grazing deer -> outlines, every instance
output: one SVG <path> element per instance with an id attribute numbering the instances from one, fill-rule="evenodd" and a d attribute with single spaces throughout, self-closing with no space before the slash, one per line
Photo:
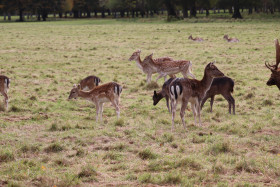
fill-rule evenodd
<path id="1" fill-rule="evenodd" d="M 188 38 L 188 39 L 198 42 L 203 42 L 204 40 L 203 39 L 198 37 L 194 38 L 193 38 L 191 34 Z"/>
<path id="2" fill-rule="evenodd" d="M 99 85 L 100 81 L 101 81 L 100 78 L 99 78 L 95 76 L 89 76 L 84 79 L 80 81 L 81 90 L 86 91 L 92 90 L 94 88 Z"/>
<path id="3" fill-rule="evenodd" d="M 143 71 L 143 73 L 147 74 L 147 83 L 150 83 L 151 81 L 152 74 L 153 74 L 157 73 L 157 69 L 146 63 L 143 63 L 143 62 L 140 57 L 141 50 L 137 50 L 137 51 L 133 53 L 131 57 L 130 56 L 129 61 L 131 61 L 135 60 L 137 65 L 139 68 L 139 69 Z M 159 63 L 167 61 L 172 61 L 173 59 L 169 57 L 161 57 L 163 58 L 152 59 L 156 62 L 154 63 Z M 166 76 L 164 78 L 166 81 Z M 172 75 L 171 76 L 172 78 Z"/>
<path id="4" fill-rule="evenodd" d="M 192 65 L 191 61 L 182 60 L 170 61 L 166 61 L 162 63 L 157 63 L 153 60 L 152 55 L 153 57 L 153 53 L 150 55 L 146 56 L 143 62 L 144 63 L 150 64 L 154 69 L 156 69 L 159 74 L 159 75 L 156 80 L 156 81 L 161 78 L 168 75 L 173 75 L 178 73 L 181 72 L 184 77 L 187 78 L 188 75 L 192 77 L 193 78 L 195 78 L 195 76 L 191 73 Z"/>
<path id="5" fill-rule="evenodd" d="M 238 42 L 240 41 L 236 38 L 229 38 L 228 35 L 224 35 L 224 37 L 223 38 L 229 42 Z"/>
<path id="6" fill-rule="evenodd" d="M 7 77 L 3 75 L 0 75 L 0 92 L 4 97 L 5 110 L 7 111 L 8 109 L 8 91 L 10 83 L 10 79 Z"/>
<path id="7" fill-rule="evenodd" d="M 280 62 L 280 48 L 279 44 L 278 39 L 275 40 L 276 54 L 276 64 L 274 65 L 272 65 L 265 63 L 266 67 L 271 70 L 272 73 L 270 78 L 267 82 L 268 87 L 269 86 L 276 85 L 280 91 L 280 68 L 278 68 L 278 66 Z"/>
<path id="8" fill-rule="evenodd" d="M 154 89 L 153 102 L 154 107 L 156 104 L 157 106 L 157 104 L 161 99 L 165 97 L 166 101 L 166 104 L 169 112 L 171 112 L 169 106 L 169 94 L 168 96 L 169 91 L 167 90 L 169 90 L 169 86 L 170 84 L 174 79 L 175 78 L 171 78 L 166 81 L 165 82 L 162 87 L 162 90 L 157 93 Z"/>
<path id="9" fill-rule="evenodd" d="M 80 97 L 90 101 L 94 103 L 96 107 L 96 122 L 98 122 L 98 117 L 100 114 L 100 121 L 102 121 L 103 105 L 103 103 L 107 102 L 111 102 L 112 104 L 115 108 L 118 119 L 120 115 L 119 103 L 120 95 L 122 91 L 122 87 L 118 83 L 112 82 L 95 87 L 94 89 L 93 89 L 89 91 L 82 91 L 80 85 L 76 86 L 75 84 L 71 91 L 68 99 L 71 100 L 69 99 Z"/>
<path id="10" fill-rule="evenodd" d="M 171 99 L 172 122 L 172 132 L 174 128 L 174 123 L 175 117 L 176 107 L 179 102 L 181 102 L 181 109 L 180 114 L 183 125 L 186 130 L 186 126 L 184 117 L 188 102 L 191 102 L 194 116 L 195 123 L 196 125 L 196 116 L 198 115 L 199 119 L 199 123 L 201 126 L 200 111 L 201 102 L 212 83 L 214 77 L 221 77 L 225 75 L 215 66 L 213 62 L 212 62 L 207 65 L 206 65 L 203 78 L 201 81 L 194 79 L 180 78 L 182 79 L 176 79 L 170 84 L 170 88 L 169 92 Z"/>
<path id="11" fill-rule="evenodd" d="M 231 115 L 231 104 L 233 107 L 233 114 L 235 114 L 235 101 L 231 94 L 234 90 L 234 82 L 231 78 L 227 77 L 220 77 L 218 78 L 214 78 L 210 88 L 206 93 L 206 94 L 201 103 L 201 109 L 208 98 L 211 98 L 210 104 L 211 108 L 211 113 L 212 111 L 212 109 L 215 95 L 219 95 L 220 94 L 228 101 L 229 107 L 229 112 Z"/>

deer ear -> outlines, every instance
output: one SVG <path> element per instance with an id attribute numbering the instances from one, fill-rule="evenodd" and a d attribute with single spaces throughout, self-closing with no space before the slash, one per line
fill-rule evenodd
<path id="1" fill-rule="evenodd" d="M 138 49 L 137 53 L 138 51 L 140 54 L 141 50 L 142 49 Z"/>
<path id="2" fill-rule="evenodd" d="M 154 95 L 156 95 L 157 94 L 155 90 L 154 91 Z"/>
<path id="3" fill-rule="evenodd" d="M 81 85 L 80 84 L 76 87 L 80 90 L 81 89 Z"/>
<path id="4" fill-rule="evenodd" d="M 75 84 L 73 84 L 73 88 L 76 88 L 78 86 Z"/>

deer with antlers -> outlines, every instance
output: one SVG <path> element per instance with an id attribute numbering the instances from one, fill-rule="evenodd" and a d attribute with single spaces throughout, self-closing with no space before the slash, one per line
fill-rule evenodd
<path id="1" fill-rule="evenodd" d="M 111 102 L 111 103 L 115 108 L 118 119 L 120 115 L 119 103 L 120 97 L 120 95 L 122 91 L 122 86 L 117 83 L 113 82 L 111 82 L 96 87 L 93 89 L 89 91 L 85 91 L 81 90 L 81 86 L 79 84 L 77 87 L 75 84 L 73 88 L 70 92 L 70 94 L 68 98 L 69 100 L 73 98 L 81 97 L 82 98 L 90 101 L 94 103 L 96 107 L 96 122 L 98 122 L 99 115 L 100 117 L 100 121 L 102 121 L 103 105 L 106 102 Z"/>
<path id="2" fill-rule="evenodd" d="M 153 74 L 157 73 L 157 69 L 152 66 L 149 64 L 143 62 L 140 57 L 141 50 L 137 50 L 137 51 L 133 53 L 131 57 L 130 56 L 129 61 L 131 61 L 135 60 L 137 65 L 139 69 L 143 71 L 143 73 L 147 74 L 147 83 L 150 83 L 152 78 L 152 74 Z M 172 61 L 173 59 L 169 57 L 163 57 L 161 58 L 153 59 L 155 63 L 161 63 L 167 61 Z M 170 75 L 170 77 L 175 77 L 172 75 Z M 164 78 L 166 81 L 166 76 Z"/>
<path id="3" fill-rule="evenodd" d="M 227 42 L 233 42 L 231 43 L 238 42 L 240 41 L 236 38 L 229 38 L 228 35 L 224 35 L 223 39 L 224 38 Z"/>
<path id="4" fill-rule="evenodd" d="M 99 77 L 95 76 L 91 75 L 93 76 L 89 76 L 80 81 L 81 90 L 86 91 L 87 91 L 91 90 L 99 85 L 100 81 L 101 81 Z"/>
<path id="5" fill-rule="evenodd" d="M 191 61 L 182 60 L 170 61 L 166 61 L 162 63 L 157 63 L 153 60 L 152 55 L 153 57 L 153 52 L 152 54 L 147 56 L 143 61 L 143 63 L 146 63 L 151 65 L 156 70 L 159 75 L 156 80 L 156 81 L 161 78 L 168 75 L 174 75 L 180 72 L 181 72 L 185 79 L 187 76 L 189 76 L 193 78 L 195 78 L 195 77 L 191 72 L 192 68 L 192 64 Z"/>
<path id="6" fill-rule="evenodd" d="M 191 34 L 188 38 L 188 39 L 198 42 L 203 42 L 204 40 L 203 39 L 198 37 L 194 38 L 193 38 Z"/>
<path id="7" fill-rule="evenodd" d="M 271 70 L 272 73 L 270 78 L 267 82 L 268 87 L 269 86 L 276 85 L 280 91 L 280 68 L 278 68 L 278 66 L 280 62 L 280 48 L 278 39 L 275 40 L 276 56 L 276 64 L 274 65 L 270 65 L 269 63 L 265 63 L 266 67 Z"/>
<path id="8" fill-rule="evenodd" d="M 221 77 L 225 75 L 215 66 L 213 62 L 211 62 L 205 66 L 204 75 L 202 80 L 191 79 L 183 78 L 178 78 L 176 79 L 170 84 L 169 93 L 171 100 L 172 122 L 172 132 L 174 128 L 174 125 L 175 115 L 177 104 L 182 102 L 181 107 L 180 115 L 184 127 L 186 130 L 186 126 L 184 117 L 188 102 L 190 102 L 192 106 L 193 116 L 194 114 L 195 125 L 196 123 L 196 116 L 198 115 L 199 119 L 199 123 L 201 126 L 200 110 L 201 102 L 204 97 L 206 93 L 209 89 L 211 85 L 214 78 L 217 77 Z"/>
<path id="9" fill-rule="evenodd" d="M 7 111 L 8 109 L 8 91 L 10 83 L 10 79 L 7 77 L 3 75 L 0 75 L 0 92 L 4 97 L 5 110 Z"/>

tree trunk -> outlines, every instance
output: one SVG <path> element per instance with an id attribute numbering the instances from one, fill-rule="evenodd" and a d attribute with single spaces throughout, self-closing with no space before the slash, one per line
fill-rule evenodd
<path id="1" fill-rule="evenodd" d="M 206 9 L 206 15 L 208 18 L 209 14 L 209 9 Z"/>
<path id="2" fill-rule="evenodd" d="M 242 19 L 242 17 L 240 13 L 239 7 L 240 5 L 239 4 L 239 0 L 235 0 L 234 3 L 234 12 L 232 18 L 238 19 Z"/>
<path id="3" fill-rule="evenodd" d="M 135 11 L 133 9 L 131 13 L 132 17 L 133 19 L 135 16 Z"/>
<path id="4" fill-rule="evenodd" d="M 176 13 L 174 5 L 173 5 L 171 0 L 164 0 L 164 3 L 166 7 L 168 14 L 168 18 L 171 17 L 173 17 L 178 18 L 178 17 Z"/>
<path id="5" fill-rule="evenodd" d="M 65 18 L 67 18 L 67 12 L 65 12 Z"/>
<path id="6" fill-rule="evenodd" d="M 111 16 L 111 12 L 109 8 L 108 10 L 107 13 L 108 11 L 108 16 Z"/>
<path id="7" fill-rule="evenodd" d="M 187 8 L 183 8 L 183 18 L 188 18 L 188 9 Z"/>
<path id="8" fill-rule="evenodd" d="M 234 13 L 232 12 L 232 8 L 229 8 L 229 14 L 230 14 Z"/>
<path id="9" fill-rule="evenodd" d="M 37 16 L 37 21 L 40 21 L 41 19 L 41 14 L 39 12 Z"/>
<path id="10" fill-rule="evenodd" d="M 124 11 L 122 9 L 120 12 L 121 18 L 125 17 L 124 16 Z"/>
<path id="11" fill-rule="evenodd" d="M 11 21 L 11 13 L 8 13 L 8 21 Z"/>
<path id="12" fill-rule="evenodd" d="M 87 18 L 90 18 L 91 17 L 91 13 L 88 9 L 87 14 Z"/>
<path id="13" fill-rule="evenodd" d="M 20 9 L 19 11 L 19 15 L 20 17 L 19 21 L 22 22 L 24 21 L 23 10 L 24 9 Z"/>
<path id="14" fill-rule="evenodd" d="M 59 18 L 62 18 L 62 12 L 59 12 Z"/>
<path id="15" fill-rule="evenodd" d="M 6 13 L 5 11 L 3 17 L 4 15 L 4 21 L 6 21 Z"/>
<path id="16" fill-rule="evenodd" d="M 74 17 L 74 18 L 78 18 L 79 17 L 79 13 L 77 10 L 73 11 Z"/>
<path id="17" fill-rule="evenodd" d="M 251 6 L 249 9 L 249 10 L 248 14 L 252 14 L 253 10 Z"/>
<path id="18" fill-rule="evenodd" d="M 105 18 L 105 12 L 103 8 L 102 11 L 102 18 Z"/>
<path id="19" fill-rule="evenodd" d="M 97 17 L 97 11 L 95 9 L 94 14 L 94 16 Z"/>

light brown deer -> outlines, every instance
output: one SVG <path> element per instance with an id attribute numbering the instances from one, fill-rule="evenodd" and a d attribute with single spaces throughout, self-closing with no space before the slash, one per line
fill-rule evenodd
<path id="1" fill-rule="evenodd" d="M 226 42 L 233 42 L 231 43 L 238 42 L 240 41 L 236 38 L 229 38 L 228 35 L 224 35 L 224 39 L 228 41 Z"/>
<path id="2" fill-rule="evenodd" d="M 7 77 L 3 75 L 0 75 L 0 92 L 4 97 L 5 110 L 7 111 L 8 109 L 8 91 L 10 83 L 10 79 Z"/>
<path id="3" fill-rule="evenodd" d="M 193 38 L 191 34 L 188 38 L 188 39 L 198 42 L 203 42 L 204 40 L 203 39 L 198 37 L 194 38 Z"/>
<path id="4" fill-rule="evenodd" d="M 122 86 L 117 83 L 113 82 L 111 82 L 96 87 L 93 89 L 89 91 L 82 91 L 80 85 L 76 86 L 75 84 L 71 91 L 68 99 L 71 100 L 69 99 L 80 97 L 84 99 L 88 100 L 94 103 L 96 107 L 96 122 L 98 122 L 98 116 L 100 116 L 100 121 L 102 121 L 103 105 L 106 102 L 111 102 L 111 103 L 115 108 L 118 119 L 120 115 L 119 103 L 120 99 L 120 95 L 122 91 Z"/>
<path id="5" fill-rule="evenodd" d="M 192 78 L 196 78 L 195 77 L 191 72 L 192 68 L 192 64 L 191 61 L 182 60 L 170 61 L 166 61 L 161 63 L 157 63 L 153 60 L 152 55 L 153 57 L 153 52 L 152 54 L 146 57 L 145 58 L 143 62 L 143 63 L 150 64 L 153 68 L 157 70 L 157 72 L 159 75 L 156 80 L 156 81 L 161 78 L 168 75 L 173 75 L 178 73 L 181 72 L 184 77 L 187 78 L 188 75 L 192 77 Z"/>
<path id="6" fill-rule="evenodd" d="M 174 125 L 175 115 L 177 104 L 182 102 L 181 107 L 180 115 L 184 128 L 186 129 L 185 119 L 184 118 L 185 114 L 185 110 L 187 107 L 188 102 L 191 102 L 194 116 L 195 123 L 196 125 L 196 116 L 198 115 L 199 119 L 199 123 L 201 126 L 200 108 L 202 99 L 203 99 L 206 93 L 212 84 L 213 78 L 217 77 L 221 77 L 225 75 L 215 66 L 213 62 L 212 62 L 205 66 L 203 79 L 201 81 L 194 79 L 181 78 L 176 79 L 170 84 L 170 88 L 169 92 L 171 100 L 172 122 L 172 132 L 174 128 Z"/>
<path id="7" fill-rule="evenodd" d="M 86 91 L 92 90 L 94 88 L 99 85 L 100 81 L 101 81 L 99 77 L 95 76 L 91 75 L 93 76 L 89 76 L 80 81 L 81 90 Z"/>
<path id="8" fill-rule="evenodd" d="M 280 68 L 278 68 L 278 66 L 280 62 L 280 47 L 278 39 L 275 40 L 276 56 L 276 64 L 274 65 L 272 65 L 265 63 L 266 67 L 271 70 L 272 73 L 270 78 L 267 82 L 268 87 L 269 86 L 276 85 L 280 91 Z"/>
<path id="9" fill-rule="evenodd" d="M 141 50 L 137 50 L 137 51 L 133 53 L 131 57 L 130 56 L 129 61 L 133 61 L 135 60 L 137 65 L 139 68 L 139 69 L 143 71 L 143 73 L 147 74 L 147 83 L 149 83 L 151 82 L 152 74 L 153 74 L 157 73 L 157 69 L 151 66 L 150 64 L 144 63 L 143 62 L 140 57 Z M 161 57 L 163 58 L 152 59 L 156 62 L 154 63 L 159 63 L 167 61 L 172 61 L 173 59 L 169 57 Z M 172 74 L 170 77 L 174 77 Z M 164 78 L 166 81 L 166 76 Z"/>

